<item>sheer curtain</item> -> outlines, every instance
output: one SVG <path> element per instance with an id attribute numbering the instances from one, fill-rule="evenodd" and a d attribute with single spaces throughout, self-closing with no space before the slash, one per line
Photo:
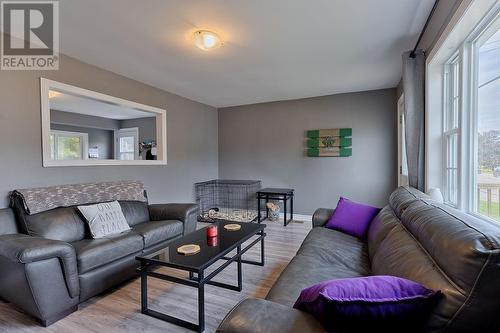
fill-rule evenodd
<path id="1" fill-rule="evenodd" d="M 405 132 L 409 185 L 422 191 L 425 191 L 425 167 L 424 116 L 425 94 L 424 96 L 425 82 L 425 56 L 423 50 L 417 50 L 413 58 L 410 51 L 403 54 L 403 82 L 405 114 Z"/>

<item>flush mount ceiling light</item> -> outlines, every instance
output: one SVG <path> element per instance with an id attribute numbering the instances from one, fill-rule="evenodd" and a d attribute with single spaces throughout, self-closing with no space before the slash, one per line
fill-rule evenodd
<path id="1" fill-rule="evenodd" d="M 56 97 L 61 94 L 60 93 L 60 92 L 55 91 L 53 90 L 49 90 L 48 96 L 50 100 L 51 99 Z"/>
<path id="2" fill-rule="evenodd" d="M 208 51 L 218 47 L 222 46 L 223 44 L 219 36 L 214 32 L 206 30 L 198 30 L 194 32 L 194 44 L 200 49 L 205 50 L 203 51 Z"/>

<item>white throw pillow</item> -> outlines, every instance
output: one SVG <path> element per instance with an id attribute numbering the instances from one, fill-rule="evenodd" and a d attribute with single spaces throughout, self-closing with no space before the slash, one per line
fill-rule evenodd
<path id="1" fill-rule="evenodd" d="M 112 201 L 114 202 L 109 202 L 77 207 L 78 209 L 83 215 L 89 225 L 91 234 L 93 238 L 100 238 L 130 230 L 130 228 L 124 216 L 118 201 Z"/>

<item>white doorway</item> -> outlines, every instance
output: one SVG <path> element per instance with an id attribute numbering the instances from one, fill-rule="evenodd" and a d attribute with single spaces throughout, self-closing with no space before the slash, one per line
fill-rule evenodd
<path id="1" fill-rule="evenodd" d="M 114 134 L 115 152 L 115 159 L 120 160 L 139 160 L 139 128 L 123 128 L 125 129 L 115 130 Z"/>

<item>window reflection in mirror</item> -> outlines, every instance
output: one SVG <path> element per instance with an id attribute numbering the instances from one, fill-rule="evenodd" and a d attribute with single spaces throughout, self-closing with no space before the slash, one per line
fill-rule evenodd
<path id="1" fill-rule="evenodd" d="M 50 159 L 58 161 L 82 160 L 157 160 L 157 143 L 156 114 L 150 112 L 89 98 L 51 89 L 49 93 L 50 121 Z"/>

